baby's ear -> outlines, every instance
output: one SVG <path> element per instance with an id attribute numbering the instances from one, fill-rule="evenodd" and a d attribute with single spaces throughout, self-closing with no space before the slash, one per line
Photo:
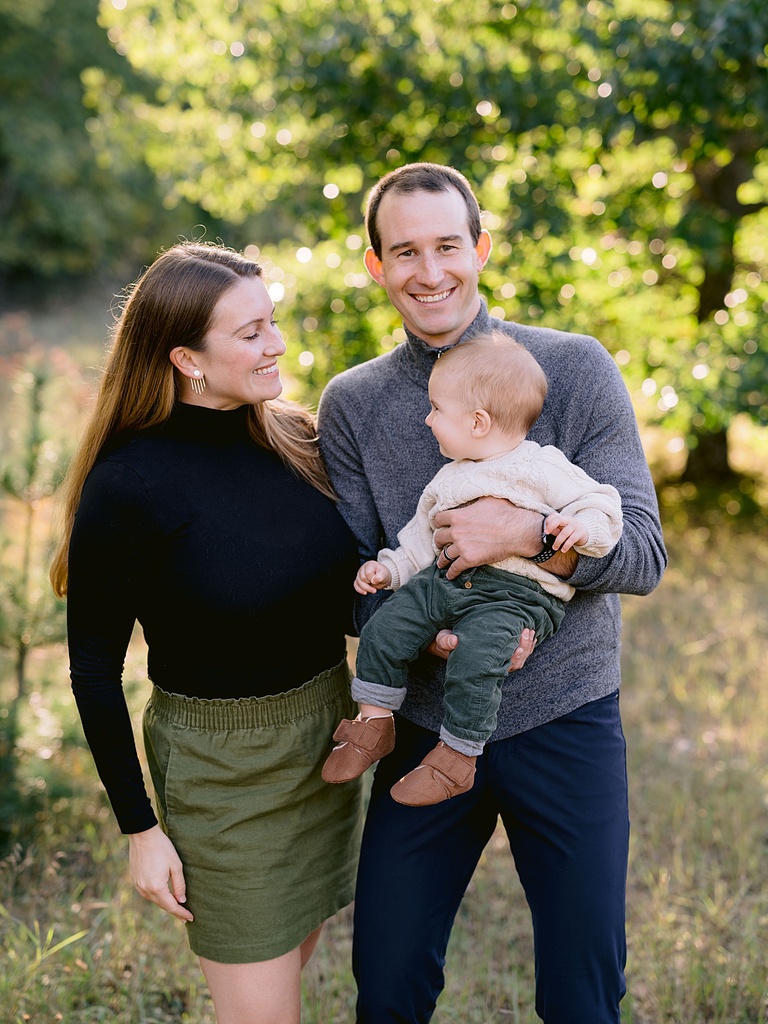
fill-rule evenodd
<path id="1" fill-rule="evenodd" d="M 481 437 L 487 435 L 491 428 L 492 422 L 490 414 L 484 409 L 476 409 L 473 413 L 472 431 L 474 436 Z"/>

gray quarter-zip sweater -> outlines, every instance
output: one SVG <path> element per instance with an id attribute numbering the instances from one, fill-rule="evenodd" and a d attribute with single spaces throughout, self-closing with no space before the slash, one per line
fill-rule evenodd
<path id="1" fill-rule="evenodd" d="M 558 633 L 536 648 L 522 669 L 507 675 L 494 740 L 506 738 L 547 722 L 611 692 L 620 685 L 621 593 L 647 594 L 658 584 L 667 563 L 656 498 L 627 389 L 610 354 L 592 337 L 505 322 L 489 316 L 485 302 L 458 344 L 477 334 L 497 330 L 511 335 L 531 352 L 545 371 L 550 387 L 542 413 L 527 437 L 541 445 L 554 445 L 595 480 L 613 485 L 621 495 L 624 526 L 620 541 L 605 558 L 582 557 L 568 582 L 577 590 Z M 440 351 L 408 332 L 406 341 L 388 353 L 341 373 L 327 385 L 318 410 L 322 451 L 339 498 L 339 509 L 357 538 L 361 562 L 374 557 L 382 547 L 397 547 L 397 533 L 412 517 L 423 488 L 446 461 L 424 420 L 429 411 L 428 378 Z M 413 722 L 438 732 L 443 716 L 443 661 L 426 654 L 411 669 L 407 699 L 400 712 Z M 357 611 L 358 629 L 389 594 L 387 590 L 360 600 Z"/>

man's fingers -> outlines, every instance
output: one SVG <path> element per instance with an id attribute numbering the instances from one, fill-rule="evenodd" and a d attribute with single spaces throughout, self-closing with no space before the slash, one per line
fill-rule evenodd
<path id="1" fill-rule="evenodd" d="M 429 652 L 440 658 L 447 659 L 450 654 L 456 647 L 458 643 L 458 636 L 445 628 L 439 632 L 428 648 Z"/>
<path id="2" fill-rule="evenodd" d="M 515 671 L 519 669 L 524 665 L 527 655 L 523 648 L 518 647 L 510 660 L 509 671 Z"/>
<path id="3" fill-rule="evenodd" d="M 451 580 L 455 579 L 458 576 L 470 566 L 460 557 L 457 558 L 449 562 L 447 568 L 446 577 Z"/>
<path id="4" fill-rule="evenodd" d="M 451 547 L 451 542 L 448 542 L 440 549 L 437 561 L 438 569 L 447 570 L 446 575 L 448 579 L 454 579 L 462 572 L 470 567 L 459 553 L 454 541 Z M 446 548 L 450 550 L 446 555 Z"/>
<path id="5" fill-rule="evenodd" d="M 523 629 L 518 647 L 515 651 L 510 661 L 509 671 L 513 671 L 518 670 L 523 667 L 528 657 L 535 647 L 535 634 L 533 630 L 528 629 Z"/>

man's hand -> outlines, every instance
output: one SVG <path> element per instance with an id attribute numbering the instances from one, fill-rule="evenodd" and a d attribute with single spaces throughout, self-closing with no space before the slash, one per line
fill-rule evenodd
<path id="1" fill-rule="evenodd" d="M 428 652 L 446 661 L 451 652 L 455 649 L 458 644 L 458 636 L 447 629 L 444 629 L 439 631 L 435 638 L 427 648 Z"/>
<path id="2" fill-rule="evenodd" d="M 441 551 L 438 564 L 440 568 L 448 567 L 447 576 L 451 580 L 467 569 L 500 561 L 513 556 L 531 558 L 541 550 L 541 515 L 526 509 L 518 508 L 505 499 L 483 497 L 469 505 L 439 512 L 435 517 L 434 543 Z"/>
<path id="3" fill-rule="evenodd" d="M 447 570 L 447 578 L 453 579 L 467 569 L 504 560 L 510 557 L 532 558 L 541 551 L 541 515 L 526 509 L 518 508 L 506 500 L 485 496 L 466 506 L 442 511 L 435 516 L 435 544 L 440 550 L 438 566 Z M 558 551 L 546 564 L 547 571 L 566 580 L 575 571 L 579 556 L 572 550 L 567 552 Z"/>
<path id="4" fill-rule="evenodd" d="M 193 921 L 193 915 L 182 904 L 186 898 L 186 890 L 182 864 L 174 846 L 158 824 L 146 831 L 129 835 L 131 879 L 138 892 L 145 898 L 155 903 L 164 910 L 183 921 L 188 922 Z"/>
<path id="5" fill-rule="evenodd" d="M 526 628 L 522 631 L 519 645 L 516 649 L 510 661 L 509 671 L 515 671 L 523 667 L 528 657 L 532 652 L 536 644 L 535 631 Z"/>
<path id="6" fill-rule="evenodd" d="M 521 634 L 520 642 L 511 659 L 508 671 L 514 671 L 522 668 L 535 646 L 535 634 L 533 630 L 524 629 Z M 445 628 L 439 632 L 427 649 L 431 654 L 447 660 L 451 652 L 457 647 L 459 639 L 456 635 Z"/>

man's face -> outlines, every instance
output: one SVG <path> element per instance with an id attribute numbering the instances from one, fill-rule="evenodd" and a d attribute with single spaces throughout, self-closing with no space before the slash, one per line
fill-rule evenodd
<path id="1" fill-rule="evenodd" d="M 423 191 L 407 194 L 388 192 L 382 200 L 376 217 L 383 247 L 380 261 L 369 248 L 365 256 L 366 266 L 373 278 L 384 287 L 391 302 L 402 316 L 406 327 L 432 347 L 439 348 L 455 343 L 477 315 L 480 305 L 478 286 L 479 275 L 491 251 L 490 235 L 483 230 L 476 246 L 472 241 L 465 202 L 457 190 L 451 188 L 437 193 Z"/>

